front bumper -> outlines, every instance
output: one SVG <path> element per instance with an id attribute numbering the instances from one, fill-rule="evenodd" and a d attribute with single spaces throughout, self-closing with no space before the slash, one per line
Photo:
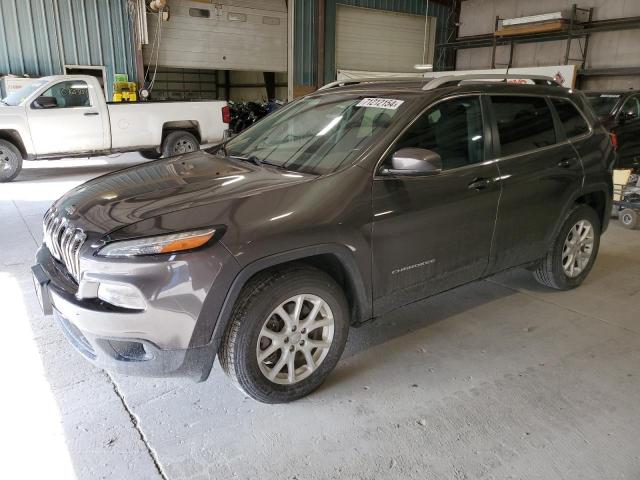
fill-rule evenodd
<path id="1" fill-rule="evenodd" d="M 198 381 L 206 379 L 216 354 L 211 345 L 172 350 L 162 349 L 145 339 L 117 338 L 107 338 L 80 331 L 76 326 L 54 309 L 53 314 L 55 320 L 69 342 L 77 351 L 93 364 L 104 369 L 130 375 L 160 377 L 187 377 Z"/>
<path id="2" fill-rule="evenodd" d="M 201 323 L 215 321 L 216 315 L 207 315 L 204 309 L 206 298 L 218 296 L 213 287 L 225 289 L 237 271 L 237 264 L 222 245 L 214 245 L 204 250 L 162 259 L 149 257 L 116 262 L 93 258 L 84 260 L 85 271 L 78 287 L 44 246 L 36 253 L 37 264 L 32 268 L 35 286 L 44 313 L 52 315 L 73 347 L 88 360 L 101 368 L 132 375 L 151 376 L 177 376 L 203 380 L 207 378 L 216 354 L 211 337 L 213 326 Z M 96 298 L 78 298 L 78 292 L 96 291 L 86 286 L 102 282 L 123 283 L 134 286 L 144 298 L 147 306 L 144 310 L 131 310 L 112 306 Z"/>

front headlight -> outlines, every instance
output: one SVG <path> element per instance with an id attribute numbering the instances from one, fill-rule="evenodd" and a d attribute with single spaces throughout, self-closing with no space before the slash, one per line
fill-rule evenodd
<path id="1" fill-rule="evenodd" d="M 213 237 L 217 230 L 211 228 L 157 236 L 147 237 L 130 240 L 118 241 L 108 244 L 98 251 L 97 255 L 105 257 L 128 257 L 135 256 L 177 252 L 197 248 L 203 245 Z"/>

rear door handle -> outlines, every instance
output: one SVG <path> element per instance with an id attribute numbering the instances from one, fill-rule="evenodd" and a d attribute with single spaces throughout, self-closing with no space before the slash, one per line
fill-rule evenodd
<path id="1" fill-rule="evenodd" d="M 468 185 L 468 189 L 474 189 L 478 191 L 484 189 L 488 187 L 492 181 L 492 179 L 488 178 L 477 178 L 469 184 Z"/>
<path id="2" fill-rule="evenodd" d="M 575 158 L 569 158 L 567 159 L 563 159 L 559 162 L 558 162 L 557 166 L 561 168 L 570 168 L 572 163 L 572 162 L 578 160 Z"/>
<path id="3" fill-rule="evenodd" d="M 94 116 L 99 115 L 99 112 L 88 112 L 84 113 L 84 116 Z"/>

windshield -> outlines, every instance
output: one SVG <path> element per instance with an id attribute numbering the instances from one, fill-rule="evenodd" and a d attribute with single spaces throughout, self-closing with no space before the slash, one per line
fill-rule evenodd
<path id="1" fill-rule="evenodd" d="M 404 101 L 396 98 L 367 98 L 352 96 L 327 95 L 317 98 L 306 98 L 299 100 L 267 117 L 251 128 L 229 141 L 226 146 L 227 156 L 253 158 L 260 162 L 271 164 L 291 170 L 315 174 L 326 174 L 353 163 L 391 124 L 393 118 L 402 107 Z"/>
<path id="2" fill-rule="evenodd" d="M 2 100 L 3 103 L 10 106 L 17 106 L 19 105 L 34 92 L 48 82 L 48 80 L 40 80 L 34 79 L 34 81 L 24 86 L 18 90 L 8 95 L 4 98 Z"/>
<path id="3" fill-rule="evenodd" d="M 620 96 L 619 94 L 587 94 L 587 98 L 590 104 L 598 116 L 602 116 L 611 114 L 619 100 Z"/>

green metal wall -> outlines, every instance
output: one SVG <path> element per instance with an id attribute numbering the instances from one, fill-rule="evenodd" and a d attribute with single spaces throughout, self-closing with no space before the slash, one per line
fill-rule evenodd
<path id="1" fill-rule="evenodd" d="M 434 1 L 420 0 L 325 0 L 325 71 L 323 84 L 335 80 L 335 36 L 337 4 L 353 6 L 420 15 L 424 15 L 428 3 L 428 15 L 436 18 L 436 45 L 447 41 L 448 31 L 447 20 L 450 14 L 450 7 Z M 316 0 L 299 0 L 295 2 L 294 15 L 294 81 L 296 85 L 314 85 L 316 81 L 316 49 L 315 26 L 317 15 L 317 9 Z M 442 70 L 453 67 L 447 64 L 447 59 L 437 47 L 435 54 L 435 70 Z"/>
<path id="2" fill-rule="evenodd" d="M 0 0 L 0 74 L 41 76 L 64 73 L 64 65 L 82 65 L 105 66 L 109 96 L 111 92 L 114 73 L 126 73 L 135 81 L 135 54 L 131 35 L 132 27 L 128 13 L 127 0 Z"/>

